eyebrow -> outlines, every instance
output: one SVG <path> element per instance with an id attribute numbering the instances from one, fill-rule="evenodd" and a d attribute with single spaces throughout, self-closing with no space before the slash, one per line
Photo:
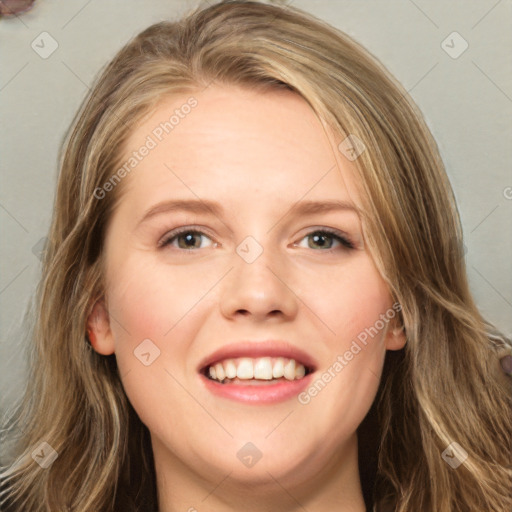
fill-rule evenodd
<path id="1" fill-rule="evenodd" d="M 170 200 L 164 201 L 153 206 L 146 211 L 138 222 L 139 225 L 160 214 L 179 211 L 183 211 L 198 214 L 212 214 L 217 217 L 221 217 L 224 213 L 224 209 L 221 204 L 215 201 L 207 200 Z M 296 202 L 283 216 L 284 217 L 290 214 L 301 216 L 323 213 L 327 213 L 333 211 L 352 211 L 360 216 L 361 212 L 359 208 L 352 203 L 341 200 L 332 200 L 316 201 L 309 200 Z"/>

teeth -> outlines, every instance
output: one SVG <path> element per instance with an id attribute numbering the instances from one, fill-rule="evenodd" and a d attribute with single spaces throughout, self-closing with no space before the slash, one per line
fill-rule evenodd
<path id="1" fill-rule="evenodd" d="M 284 362 L 283 358 L 277 358 L 276 362 L 274 364 L 272 372 L 273 372 L 273 377 L 276 378 L 280 378 L 284 376 Z"/>
<path id="2" fill-rule="evenodd" d="M 219 363 L 215 365 L 216 380 L 217 379 L 221 381 L 224 380 L 225 376 L 226 376 L 225 373 L 224 368 L 222 364 Z"/>
<path id="3" fill-rule="evenodd" d="M 295 360 L 291 359 L 284 367 L 284 375 L 285 379 L 290 380 L 294 380 L 295 378 Z"/>
<path id="4" fill-rule="evenodd" d="M 290 381 L 303 378 L 306 374 L 306 370 L 304 366 L 293 359 L 279 357 L 275 358 L 269 357 L 264 357 L 260 358 L 247 358 L 229 359 L 218 363 L 208 368 L 208 374 L 210 378 L 221 382 L 231 380 L 237 378 L 241 380 L 251 380 L 255 379 L 268 381 L 283 378 Z"/>
<path id="5" fill-rule="evenodd" d="M 254 369 L 252 360 L 248 358 L 244 358 L 239 361 L 237 372 L 237 377 L 240 379 L 253 379 L 254 375 Z"/>
<path id="6" fill-rule="evenodd" d="M 229 360 L 224 363 L 225 373 L 227 378 L 232 379 L 236 377 L 237 375 L 237 368 L 233 360 Z"/>
<path id="7" fill-rule="evenodd" d="M 295 378 L 299 379 L 305 376 L 305 369 L 303 365 L 300 364 L 295 367 Z"/>
<path id="8" fill-rule="evenodd" d="M 272 363 L 270 357 L 265 357 L 267 358 L 262 358 L 258 360 L 254 366 L 254 378 L 258 379 L 267 380 L 272 380 L 273 376 L 272 373 Z"/>

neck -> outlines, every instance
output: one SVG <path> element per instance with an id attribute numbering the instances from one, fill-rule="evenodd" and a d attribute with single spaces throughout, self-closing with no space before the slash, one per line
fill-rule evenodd
<path id="1" fill-rule="evenodd" d="M 156 439 L 152 439 L 156 471 L 159 506 L 159 512 L 240 512 L 302 512 L 306 510 L 318 512 L 366 512 L 359 475 L 358 462 L 357 437 L 355 433 L 348 443 L 319 470 L 312 474 L 300 469 L 301 477 L 290 479 L 286 477 L 277 478 L 267 471 L 265 477 L 253 482 L 241 481 L 233 476 L 233 471 L 217 472 L 212 475 L 199 474 L 174 456 Z"/>

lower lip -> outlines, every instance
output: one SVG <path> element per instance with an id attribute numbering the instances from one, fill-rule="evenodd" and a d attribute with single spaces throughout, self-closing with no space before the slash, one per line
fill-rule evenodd
<path id="1" fill-rule="evenodd" d="M 313 374 L 311 373 L 302 378 L 291 381 L 281 381 L 274 384 L 264 384 L 260 385 L 254 384 L 247 385 L 231 384 L 222 384 L 201 375 L 202 380 L 209 391 L 218 396 L 241 402 L 258 404 L 259 403 L 274 403 L 288 400 L 296 396 L 300 393 L 310 384 Z"/>

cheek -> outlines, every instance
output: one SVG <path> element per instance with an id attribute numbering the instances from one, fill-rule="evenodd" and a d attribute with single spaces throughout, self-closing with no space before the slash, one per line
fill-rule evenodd
<path id="1" fill-rule="evenodd" d="M 391 300 L 387 285 L 381 277 L 370 258 L 366 256 L 356 258 L 344 265 L 337 267 L 333 266 L 317 273 L 314 279 L 307 275 L 301 284 L 301 298 L 306 306 L 313 311 L 319 320 L 325 339 L 330 344 L 332 349 L 341 350 L 350 345 L 350 341 L 358 337 L 363 338 L 368 329 L 372 331 L 380 316 L 391 308 Z M 382 331 L 382 321 L 377 324 L 377 331 Z M 368 341 L 379 336 L 368 336 Z"/>
<path id="2" fill-rule="evenodd" d="M 180 271 L 172 273 L 164 268 L 151 265 L 139 267 L 128 260 L 118 268 L 115 277 L 117 285 L 109 292 L 109 311 L 111 315 L 111 328 L 114 335 L 116 359 L 123 386 L 130 402 L 144 424 L 154 430 L 159 428 L 161 417 L 165 417 L 165 428 L 179 429 L 179 417 L 168 413 L 175 409 L 186 410 L 190 405 L 190 398 L 183 391 L 180 384 L 189 387 L 186 379 L 189 374 L 186 355 L 198 324 L 198 316 L 202 314 L 200 298 L 204 295 L 211 284 L 205 283 L 201 285 L 199 277 L 190 272 Z M 168 405 L 171 411 L 165 411 Z"/>
<path id="3" fill-rule="evenodd" d="M 115 271 L 115 281 L 116 285 L 109 294 L 109 306 L 114 320 L 113 324 L 116 340 L 124 342 L 128 338 L 135 342 L 148 338 L 159 340 L 164 340 L 170 331 L 178 324 L 188 320 L 187 315 L 200 301 L 211 286 L 211 280 L 185 267 L 172 268 L 157 262 L 148 262 L 147 258 L 132 258 L 127 260 Z"/>
<path id="4" fill-rule="evenodd" d="M 365 259 L 361 258 L 350 265 L 339 269 L 338 273 L 331 273 L 329 279 L 323 279 L 323 293 L 319 293 L 320 287 L 305 289 L 304 300 L 313 311 L 318 312 L 325 327 L 323 340 L 329 345 L 330 358 L 302 397 L 301 403 L 310 410 L 311 417 L 324 417 L 327 432 L 332 427 L 340 439 L 354 431 L 367 413 L 373 401 L 379 385 L 385 353 L 385 334 L 389 321 L 395 314 L 391 307 L 391 301 L 387 286 L 369 258 Z"/>
<path id="5" fill-rule="evenodd" d="M 130 374 L 131 379 L 136 375 L 145 391 L 158 390 L 169 377 L 168 371 L 181 380 L 196 373 L 188 371 L 194 366 L 187 356 L 204 320 L 205 308 L 211 308 L 207 295 L 212 285 L 212 275 L 208 278 L 183 266 L 177 269 L 155 264 L 143 264 L 136 260 L 129 258 L 116 269 L 115 280 L 116 286 L 112 288 L 109 294 L 109 311 L 111 315 L 111 328 L 114 336 L 116 358 L 121 376 Z"/>

